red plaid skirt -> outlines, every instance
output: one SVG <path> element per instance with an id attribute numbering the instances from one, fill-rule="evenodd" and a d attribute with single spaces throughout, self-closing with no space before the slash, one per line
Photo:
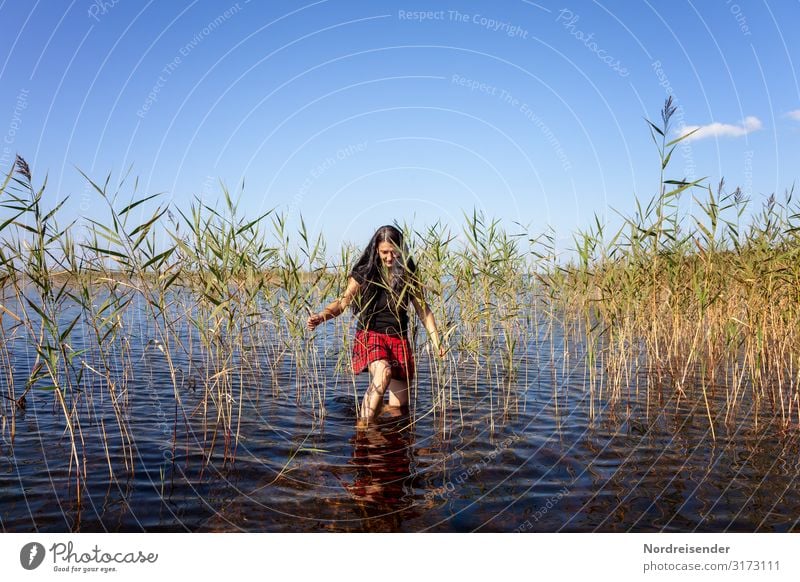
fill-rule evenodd
<path id="1" fill-rule="evenodd" d="M 367 369 L 371 362 L 379 360 L 387 360 L 391 368 L 392 378 L 411 381 L 415 372 L 414 358 L 408 339 L 403 336 L 396 336 L 368 330 L 358 330 L 355 337 L 352 361 L 352 370 L 356 375 Z"/>

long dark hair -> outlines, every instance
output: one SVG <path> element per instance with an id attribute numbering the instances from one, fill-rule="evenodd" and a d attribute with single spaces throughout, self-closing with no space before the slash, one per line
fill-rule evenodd
<path id="1" fill-rule="evenodd" d="M 393 225 L 384 225 L 379 228 L 372 237 L 369 243 L 352 269 L 352 274 L 357 281 L 367 283 L 362 287 L 360 301 L 354 303 L 353 307 L 354 311 L 358 312 L 371 302 L 381 289 L 386 290 L 395 307 L 399 307 L 402 298 L 415 290 L 418 285 L 416 278 L 416 266 L 406 247 L 402 232 Z M 397 250 L 398 255 L 389 270 L 387 279 L 383 275 L 384 267 L 378 252 L 378 245 L 384 242 L 388 242 L 394 245 Z"/>

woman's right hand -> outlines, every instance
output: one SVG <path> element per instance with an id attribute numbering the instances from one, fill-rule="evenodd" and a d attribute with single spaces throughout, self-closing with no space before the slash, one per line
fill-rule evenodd
<path id="1" fill-rule="evenodd" d="M 322 314 L 317 313 L 310 315 L 307 321 L 307 326 L 310 331 L 314 331 L 315 327 L 324 322 L 326 320 Z"/>

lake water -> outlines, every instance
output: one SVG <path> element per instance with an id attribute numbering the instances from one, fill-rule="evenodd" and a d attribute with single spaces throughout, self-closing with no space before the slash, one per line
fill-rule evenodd
<path id="1" fill-rule="evenodd" d="M 524 345 L 514 379 L 505 379 L 493 361 L 478 368 L 465 356 L 451 353 L 445 367 L 446 411 L 435 405 L 442 398 L 425 352 L 419 352 L 414 405 L 409 415 L 383 418 L 376 427 L 362 432 L 355 429 L 357 402 L 368 382 L 365 374 L 356 378 L 335 368 L 342 342 L 330 336 L 320 339 L 314 387 L 306 376 L 297 377 L 291 360 L 247 376 L 229 404 L 239 424 L 240 437 L 233 461 L 226 455 L 224 430 L 214 435 L 215 404 L 204 409 L 203 389 L 183 376 L 177 405 L 165 359 L 143 333 L 129 343 L 127 392 L 126 413 L 134 465 L 124 467 L 120 432 L 107 394 L 95 387 L 78 397 L 86 480 L 80 508 L 76 501 L 70 442 L 52 391 L 32 390 L 24 412 L 14 411 L 5 397 L 0 460 L 0 530 L 7 532 L 124 531 L 345 532 L 462 532 L 795 531 L 800 517 L 799 436 L 781 429 L 764 410 L 757 424 L 747 394 L 733 423 L 717 422 L 713 439 L 704 405 L 677 399 L 668 389 L 648 397 L 643 389 L 614 404 L 598 399 L 592 419 L 582 358 L 573 356 L 568 369 L 541 339 Z M 19 394 L 33 363 L 33 350 L 20 342 L 11 346 L 10 362 Z M 324 389 L 325 415 L 321 420 L 308 393 Z M 256 346 L 251 357 L 269 359 L 274 352 Z M 190 365 L 176 353 L 175 362 L 183 371 Z M 0 393 L 8 394 L 6 374 L 1 375 Z M 12 445 L 9 429 L 13 415 L 16 435 Z"/>

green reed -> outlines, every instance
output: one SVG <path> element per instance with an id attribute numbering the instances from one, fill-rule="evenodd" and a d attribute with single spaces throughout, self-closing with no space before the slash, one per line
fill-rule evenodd
<path id="1" fill-rule="evenodd" d="M 609 404 L 629 410 L 644 396 L 648 415 L 669 406 L 702 409 L 713 435 L 735 422 L 751 422 L 756 429 L 766 418 L 788 429 L 800 425 L 800 212 L 791 190 L 780 199 L 772 195 L 755 214 L 741 190 L 669 178 L 671 156 L 684 137 L 670 139 L 674 106 L 667 100 L 659 124 L 647 122 L 659 161 L 657 192 L 647 201 L 633 200 L 633 215 L 622 214 L 616 229 L 598 219 L 573 234 L 573 250 L 564 259 L 551 229 L 536 235 L 520 224 L 509 228 L 477 211 L 466 213 L 459 229 L 438 223 L 421 229 L 402 227 L 448 352 L 444 362 L 435 359 L 415 317 L 411 328 L 419 364 L 430 371 L 430 384 L 415 380 L 412 407 L 416 420 L 431 418 L 440 431 L 450 432 L 466 423 L 464 399 L 480 402 L 492 428 L 517 413 L 532 380 L 551 385 L 556 416 L 565 405 L 573 369 L 585 370 L 585 387 L 592 417 Z M 19 429 L 16 419 L 32 393 L 51 396 L 68 440 L 70 469 L 79 502 L 87 474 L 87 438 L 103 440 L 105 461 L 112 478 L 134 471 L 136 437 L 131 416 L 131 388 L 142 375 L 141 363 L 162 359 L 169 373 L 174 404 L 172 448 L 177 451 L 179 427 L 201 426 L 197 437 L 207 464 L 221 451 L 224 462 L 234 462 L 246 405 L 270 390 L 273 397 L 289 397 L 323 423 L 329 383 L 346 377 L 358 403 L 360 386 L 350 373 L 351 316 L 342 316 L 310 335 L 304 327 L 308 312 L 342 294 L 359 248 L 342 247 L 333 263 L 323 237 L 309 232 L 301 216 L 293 231 L 288 216 L 273 208 L 254 218 L 242 215 L 237 198 L 223 186 L 219 207 L 196 198 L 187 210 L 164 203 L 159 195 L 139 195 L 137 181 L 89 183 L 105 206 L 105 217 L 61 227 L 58 218 L 65 202 L 45 208 L 45 185 L 35 189 L 28 165 L 20 158 L 0 189 L 0 344 L 2 436 L 12 445 Z M 12 372 L 12 351 L 22 342 L 35 352 L 35 361 L 22 383 Z M 150 337 L 136 338 L 134 321 L 144 312 Z M 692 196 L 694 214 L 681 211 L 681 200 Z M 423 395 L 430 396 L 430 409 L 418 408 Z M 113 411 L 113 422 L 105 421 L 103 406 Z M 743 414 L 743 402 L 754 405 L 752 414 Z"/>
<path id="2" fill-rule="evenodd" d="M 83 432 L 78 408 L 84 403 L 79 391 L 83 370 L 75 360 L 82 354 L 69 344 L 70 334 L 80 319 L 80 314 L 66 321 L 61 315 L 69 296 L 69 283 L 66 277 L 56 278 L 57 272 L 66 270 L 65 262 L 74 261 L 74 246 L 68 228 L 59 228 L 56 215 L 66 199 L 48 211 L 43 208 L 42 201 L 46 183 L 38 190 L 34 187 L 29 167 L 23 159 L 16 158 L 16 173 L 12 180 L 6 180 L 3 190 L 4 198 L 2 208 L 13 213 L 0 227 L 0 232 L 8 229 L 13 233 L 11 237 L 3 239 L 4 257 L 4 275 L 6 289 L 10 283 L 16 314 L 4 306 L 4 313 L 10 313 L 23 330 L 36 356 L 21 395 L 17 396 L 11 379 L 10 396 L 18 407 L 25 407 L 27 393 L 32 389 L 50 392 L 54 395 L 54 404 L 62 413 L 70 444 L 70 475 L 74 474 L 77 499 L 80 504 L 83 481 L 86 477 L 84 458 L 82 454 Z"/>
<path id="3" fill-rule="evenodd" d="M 756 425 L 765 407 L 787 428 L 797 414 L 798 384 L 798 338 L 796 328 L 800 315 L 797 299 L 798 209 L 789 191 L 781 203 L 772 195 L 746 227 L 742 223 L 749 203 L 738 189 L 727 193 L 722 181 L 715 191 L 700 180 L 692 181 L 664 179 L 672 152 L 683 137 L 667 142 L 674 107 L 669 100 L 662 111 L 662 125 L 649 124 L 660 157 L 661 175 L 658 194 L 645 205 L 636 200 L 636 215 L 625 218 L 623 227 L 607 239 L 600 224 L 578 237 L 578 259 L 567 264 L 567 284 L 558 298 L 564 308 L 585 320 L 582 333 L 588 337 L 587 364 L 602 374 L 602 384 L 616 401 L 646 373 L 648 394 L 673 393 L 677 405 L 686 400 L 703 408 L 713 435 L 720 421 L 727 424 L 735 417 L 745 391 L 749 390 L 755 403 L 753 421 Z M 691 193 L 699 212 L 692 216 L 682 216 L 678 208 L 678 199 Z M 719 391 L 724 391 L 725 411 L 713 411 L 710 402 Z M 588 388 L 594 393 L 600 384 L 592 382 Z"/>

